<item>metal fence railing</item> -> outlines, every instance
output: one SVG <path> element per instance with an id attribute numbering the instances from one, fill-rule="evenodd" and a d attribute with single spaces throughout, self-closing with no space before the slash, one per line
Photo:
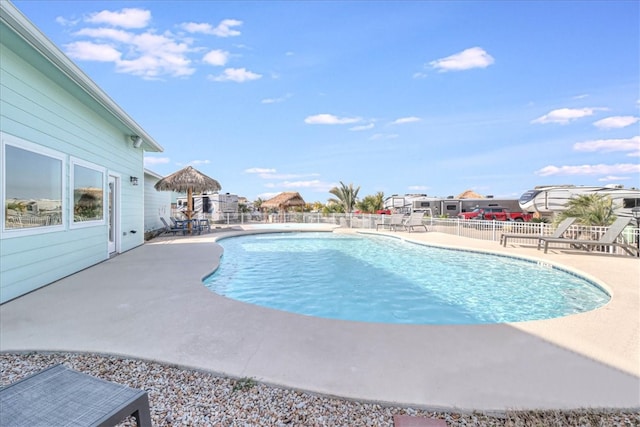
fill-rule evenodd
<path id="1" fill-rule="evenodd" d="M 282 213 L 263 214 L 255 213 L 239 213 L 227 214 L 220 218 L 210 220 L 213 224 L 230 225 L 255 224 L 299 223 L 308 224 L 328 224 L 351 229 L 375 229 L 380 224 L 388 224 L 390 220 L 390 215 L 364 214 L 343 214 L 301 213 Z M 455 218 L 442 218 L 426 216 L 423 221 L 430 231 L 434 231 L 469 238 L 493 241 L 499 241 L 502 233 L 512 233 L 543 236 L 552 234 L 555 229 L 551 223 L 538 222 L 495 221 L 479 220 L 466 220 Z M 597 240 L 603 235 L 607 227 L 592 227 L 573 225 L 564 235 L 570 238 Z M 618 238 L 619 243 L 625 243 L 638 248 L 640 227 L 629 225 Z M 612 253 L 626 253 L 620 248 L 603 247 L 598 249 Z M 509 240 L 515 244 L 531 244 L 531 239 L 520 239 L 514 238 Z"/>

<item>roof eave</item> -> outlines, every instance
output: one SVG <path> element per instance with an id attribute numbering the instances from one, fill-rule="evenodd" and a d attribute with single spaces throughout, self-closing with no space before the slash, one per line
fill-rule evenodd
<path id="1" fill-rule="evenodd" d="M 163 148 L 139 125 L 101 89 L 24 15 L 10 1 L 0 1 L 0 18 L 2 22 L 19 36 L 43 57 L 90 97 L 109 114 L 120 122 L 134 134 L 142 138 L 145 151 L 163 152 Z"/>

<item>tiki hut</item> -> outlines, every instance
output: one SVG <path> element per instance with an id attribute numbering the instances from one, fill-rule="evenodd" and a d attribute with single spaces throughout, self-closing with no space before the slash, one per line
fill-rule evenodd
<path id="1" fill-rule="evenodd" d="M 279 212 L 282 219 L 287 211 L 290 207 L 304 206 L 305 202 L 301 196 L 298 192 L 283 192 L 274 197 L 273 198 L 263 202 L 261 205 L 261 209 L 277 209 Z"/>
<path id="2" fill-rule="evenodd" d="M 457 196 L 457 199 L 481 199 L 485 197 L 471 190 L 467 190 Z"/>
<path id="3" fill-rule="evenodd" d="M 182 193 L 187 192 L 187 210 L 185 213 L 190 220 L 193 214 L 193 192 L 218 192 L 221 188 L 220 182 L 203 174 L 191 166 L 188 166 L 158 181 L 154 186 L 157 191 L 173 191 Z"/>

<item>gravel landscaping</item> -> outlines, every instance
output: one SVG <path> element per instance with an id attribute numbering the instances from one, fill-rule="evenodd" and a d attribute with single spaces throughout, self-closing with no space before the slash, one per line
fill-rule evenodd
<path id="1" fill-rule="evenodd" d="M 55 364 L 62 363 L 78 371 L 135 388 L 146 390 L 149 395 L 152 419 L 155 426 L 387 426 L 392 427 L 394 413 L 445 419 L 450 426 L 640 426 L 640 411 L 575 410 L 571 411 L 518 411 L 496 414 L 446 412 L 346 400 L 262 384 L 251 378 L 236 379 L 221 377 L 214 374 L 145 361 L 118 357 L 88 354 L 31 352 L 33 353 L 0 353 L 0 385 L 6 385 Z M 122 426 L 135 426 L 133 419 L 123 421 Z"/>

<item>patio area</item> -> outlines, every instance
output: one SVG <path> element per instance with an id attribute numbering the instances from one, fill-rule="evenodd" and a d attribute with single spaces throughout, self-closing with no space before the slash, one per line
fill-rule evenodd
<path id="1" fill-rule="evenodd" d="M 637 258 L 587 254 L 553 250 L 546 255 L 530 246 L 502 248 L 497 242 L 469 239 L 435 232 L 391 233 L 396 236 L 436 245 L 483 250 L 533 258 L 573 269 L 604 285 L 614 297 L 608 305 L 591 312 L 558 319 L 511 324 L 456 326 L 398 325 L 351 322 L 307 317 L 242 303 L 216 295 L 204 287 L 200 281 L 214 269 L 222 252 L 214 239 L 244 231 L 219 230 L 202 236 L 157 238 L 140 247 L 0 306 L 0 351 L 43 350 L 123 355 L 206 371 L 345 398 L 425 408 L 471 410 L 606 408 L 640 408 L 640 303 L 639 292 L 640 262 Z"/>

